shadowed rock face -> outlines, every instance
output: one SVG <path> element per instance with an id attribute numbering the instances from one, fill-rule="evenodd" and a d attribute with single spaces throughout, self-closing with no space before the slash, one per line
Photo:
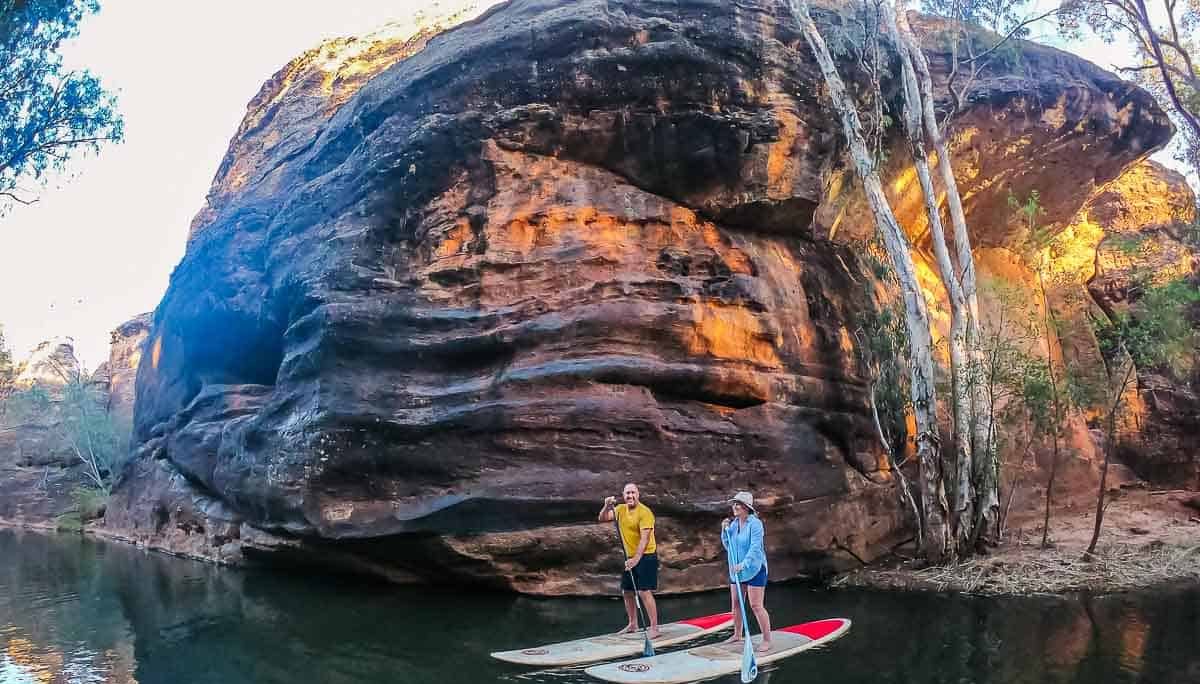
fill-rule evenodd
<path id="1" fill-rule="evenodd" d="M 752 488 L 762 503 L 774 578 L 831 570 L 877 557 L 907 536 L 887 472 L 881 473 L 852 332 L 877 286 L 845 245 L 824 240 L 835 220 L 852 236 L 866 234 L 854 191 L 829 192 L 842 164 L 834 116 L 820 96 L 817 71 L 786 13 L 767 1 L 563 2 L 524 0 L 503 5 L 435 38 L 375 45 L 364 77 L 314 108 L 323 61 L 304 58 L 288 66 L 257 97 L 193 228 L 190 246 L 157 313 L 137 380 L 136 437 L 141 446 L 109 508 L 106 524 L 119 533 L 175 550 L 233 561 L 265 554 L 365 571 L 396 579 L 484 584 L 549 594 L 608 591 L 617 554 L 611 528 L 593 523 L 601 498 L 633 479 L 656 512 L 665 590 L 680 591 L 721 585 L 724 561 L 715 530 L 733 489 Z M 1095 164 L 1122 168 L 1165 140 L 1170 127 L 1147 95 L 1134 89 L 1107 129 L 1070 139 L 1077 148 L 1106 136 L 1125 140 L 1099 153 Z M 1080 73 L 1081 106 L 1064 108 L 1060 127 L 1094 120 L 1094 102 L 1109 98 L 1100 71 L 1064 57 Z M 978 109 L 994 117 L 1012 98 L 987 79 Z M 1028 78 L 1047 89 L 1059 75 L 1048 67 Z M 1025 100 L 1013 112 L 1041 111 Z M 280 144 L 248 145 L 248 136 Z"/>

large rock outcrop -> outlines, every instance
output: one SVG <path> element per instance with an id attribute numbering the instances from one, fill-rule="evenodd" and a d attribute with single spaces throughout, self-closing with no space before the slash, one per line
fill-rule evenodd
<path id="1" fill-rule="evenodd" d="M 373 42 L 360 71 L 327 46 L 286 66 L 255 99 L 192 229 L 188 251 L 158 309 L 137 379 L 136 452 L 105 518 L 111 532 L 175 551 L 230 561 L 269 556 L 335 565 L 402 580 L 473 583 L 548 594 L 608 591 L 617 554 L 609 527 L 593 523 L 600 499 L 634 479 L 658 514 L 666 589 L 678 591 L 717 586 L 725 575 L 715 528 L 732 489 L 753 488 L 763 504 L 774 578 L 796 577 L 872 560 L 908 536 L 873 435 L 853 331 L 879 288 L 847 243 L 871 235 L 815 65 L 782 4 L 765 0 L 585 1 L 513 0 L 441 35 Z M 972 92 L 954 143 L 980 245 L 1003 244 L 1006 192 L 1044 187 L 1053 221 L 1068 222 L 1093 193 L 1168 139 L 1171 126 L 1148 94 L 1081 60 L 1047 48 L 1022 43 L 1021 72 L 988 72 Z M 898 164 L 888 184 L 914 237 L 921 234 L 917 189 Z M 331 82 L 324 65 L 332 63 L 358 76 Z M 826 26 L 845 21 L 834 8 L 818 12 Z"/>

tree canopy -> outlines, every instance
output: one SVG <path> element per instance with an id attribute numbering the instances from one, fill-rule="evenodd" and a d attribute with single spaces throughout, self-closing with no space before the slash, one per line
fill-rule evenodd
<path id="1" fill-rule="evenodd" d="M 99 10 L 98 0 L 0 0 L 0 213 L 14 203 L 29 204 L 36 201 L 36 191 L 44 186 L 51 172 L 63 171 L 77 152 L 98 152 L 103 143 L 123 140 L 123 121 L 117 110 L 115 96 L 103 88 L 98 78 L 86 70 L 72 71 L 64 68 L 60 51 L 62 43 L 78 35 L 80 19 Z"/>

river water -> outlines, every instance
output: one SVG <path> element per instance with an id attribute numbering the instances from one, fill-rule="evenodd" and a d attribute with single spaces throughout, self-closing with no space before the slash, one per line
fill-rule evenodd
<path id="1" fill-rule="evenodd" d="M 379 585 L 348 578 L 317 578 L 274 571 L 233 570 L 78 538 L 0 531 L 0 683 L 284 684 L 365 682 L 460 684 L 488 682 L 591 682 L 578 670 L 532 672 L 492 660 L 488 652 L 583 636 L 619 627 L 623 616 L 618 601 L 597 599 L 549 600 Z M 1100 597 L 993 599 L 863 591 L 819 591 L 801 587 L 771 585 L 766 600 L 777 626 L 832 616 L 852 618 L 853 630 L 831 645 L 763 668 L 758 682 L 866 684 L 913 683 L 982 684 L 1087 683 L 1200 684 L 1200 588 Z M 665 620 L 725 610 L 727 598 L 716 593 L 660 600 Z M 736 683 L 736 675 L 716 681 Z"/>

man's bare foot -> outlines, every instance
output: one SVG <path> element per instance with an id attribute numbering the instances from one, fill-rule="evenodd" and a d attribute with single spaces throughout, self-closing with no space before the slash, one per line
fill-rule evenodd
<path id="1" fill-rule="evenodd" d="M 769 641 L 765 641 L 757 645 L 756 652 L 761 654 L 769 652 L 772 646 L 772 645 Z"/>
<path id="2" fill-rule="evenodd" d="M 723 644 L 729 644 L 740 643 L 742 639 L 739 635 L 734 635 L 721 642 Z"/>
<path id="3" fill-rule="evenodd" d="M 630 624 L 625 627 L 617 632 L 618 635 L 627 634 L 637 631 L 637 625 Z"/>
<path id="4" fill-rule="evenodd" d="M 650 640 L 654 640 L 659 638 L 661 636 L 661 632 L 656 628 L 649 630 L 647 635 Z"/>

